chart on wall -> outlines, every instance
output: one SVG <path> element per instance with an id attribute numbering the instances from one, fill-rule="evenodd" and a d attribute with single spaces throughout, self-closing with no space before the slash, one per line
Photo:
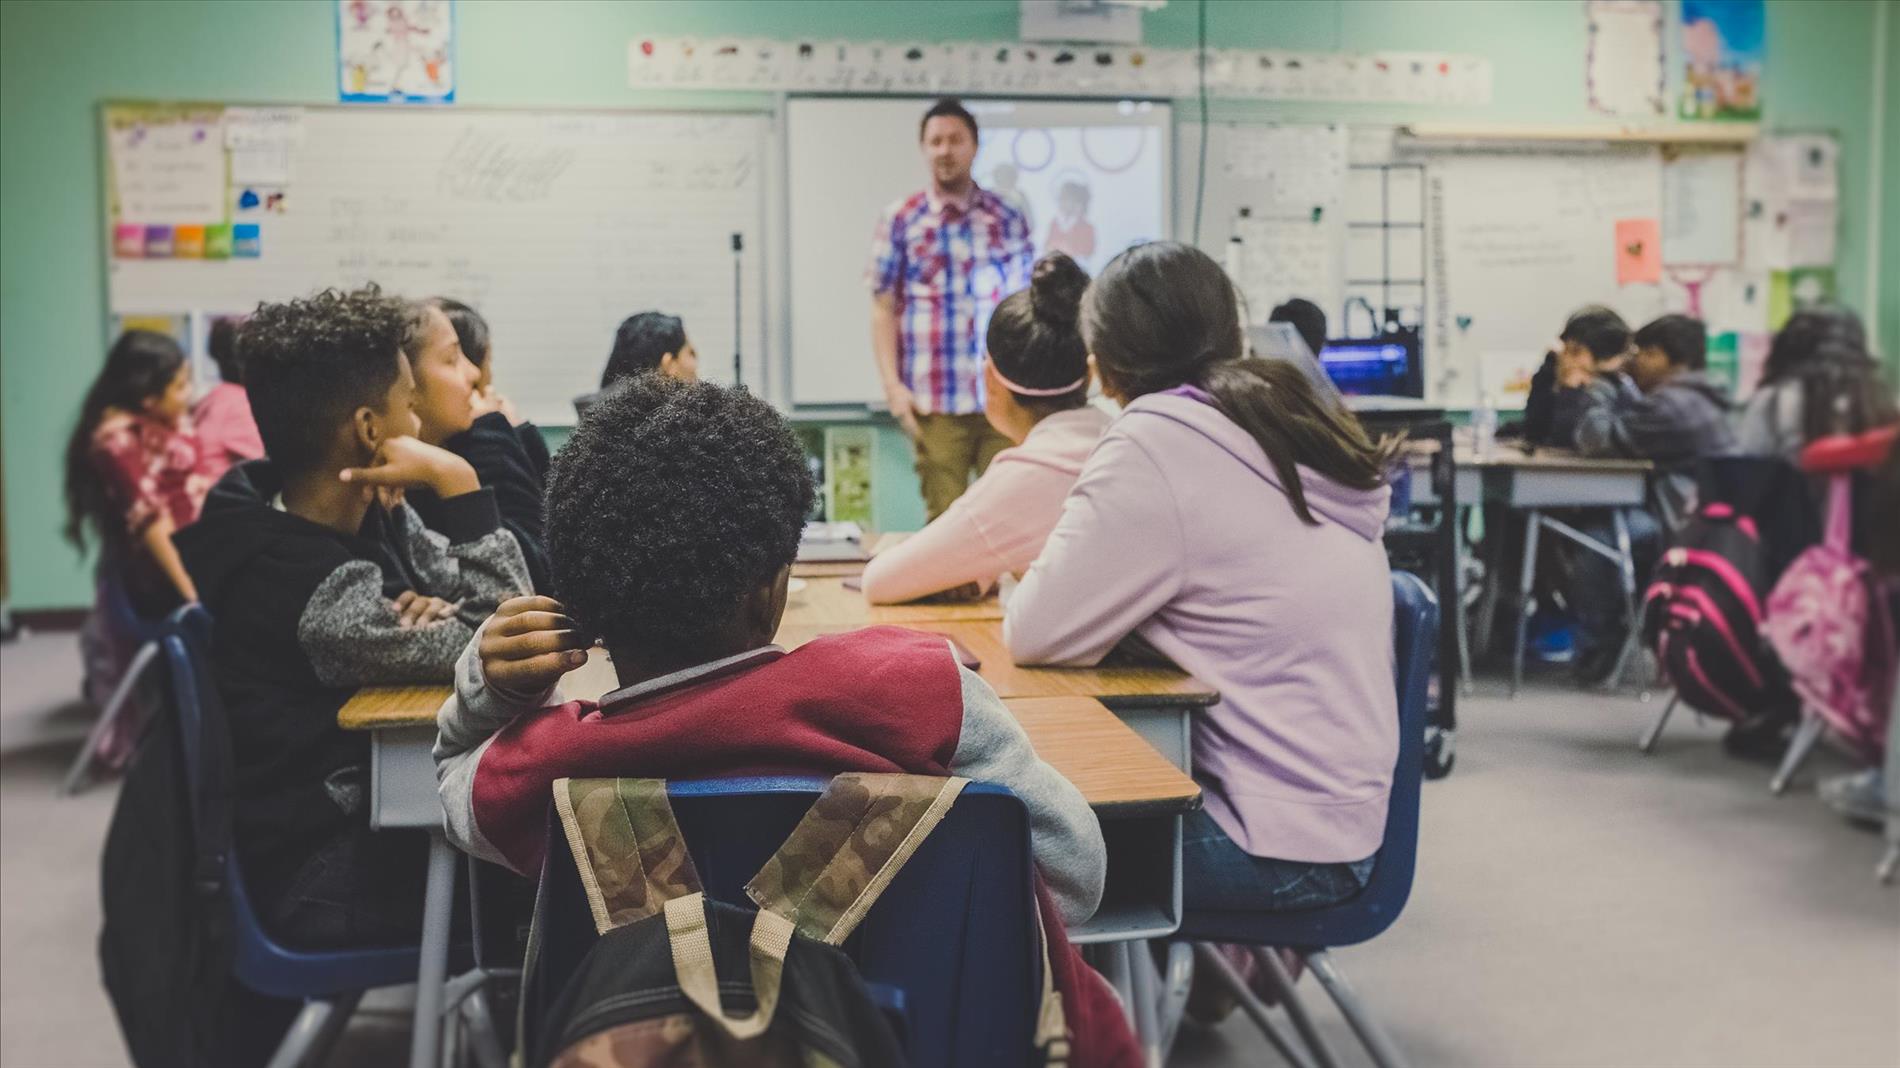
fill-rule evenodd
<path id="1" fill-rule="evenodd" d="M 791 401 L 801 405 L 865 405 L 882 400 L 869 340 L 870 297 L 864 282 L 875 227 L 888 206 L 924 189 L 928 173 L 918 147 L 918 125 L 929 99 L 792 98 L 786 112 L 787 170 L 788 232 Z M 981 132 L 973 177 L 1026 215 L 1035 252 L 1065 251 L 1092 273 L 1131 244 L 1167 237 L 1171 200 L 1170 108 L 1158 102 L 969 101 Z"/>
<path id="2" fill-rule="evenodd" d="M 105 109 L 111 249 L 108 313 L 119 315 L 190 315 L 201 321 L 325 288 L 375 282 L 402 297 L 453 296 L 477 307 L 493 327 L 496 381 L 526 418 L 558 426 L 573 422 L 572 398 L 596 386 L 618 322 L 631 313 L 656 309 L 682 316 L 700 357 L 703 377 L 731 381 L 735 310 L 733 234 L 743 237 L 738 268 L 748 383 L 760 384 L 765 366 L 763 168 L 769 166 L 770 119 L 762 115 L 329 108 L 293 109 L 185 108 L 130 105 Z"/>

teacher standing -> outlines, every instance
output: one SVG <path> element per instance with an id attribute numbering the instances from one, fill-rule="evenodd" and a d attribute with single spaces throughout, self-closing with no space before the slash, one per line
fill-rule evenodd
<path id="1" fill-rule="evenodd" d="M 929 186 L 887 208 L 876 231 L 867 282 L 873 294 L 871 324 L 874 355 L 891 415 L 916 447 L 916 467 L 929 518 L 940 515 L 986 467 L 995 454 L 1013 444 L 990 427 L 984 415 L 983 337 L 991 314 L 1003 297 L 1027 285 L 1034 254 L 1026 219 L 1020 211 L 973 181 L 972 168 L 978 145 L 978 122 L 958 101 L 939 100 L 925 114 L 919 128 L 920 149 L 929 169 Z"/>

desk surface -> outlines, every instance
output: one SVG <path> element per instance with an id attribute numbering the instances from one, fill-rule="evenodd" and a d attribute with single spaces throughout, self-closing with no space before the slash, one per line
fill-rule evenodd
<path id="1" fill-rule="evenodd" d="M 1004 698 L 1092 698 L 1129 706 L 1205 706 L 1214 703 L 1219 695 L 1205 684 L 1177 670 L 1163 667 L 1118 665 L 1093 668 L 1039 668 L 1014 666 L 1003 646 L 998 621 L 927 621 L 906 625 L 951 637 L 982 661 L 978 672 Z M 363 687 L 338 710 L 338 725 L 347 730 L 429 725 L 451 692 L 447 684 Z M 563 677 L 561 688 L 565 696 L 594 699 L 619 687 L 607 655 L 596 649 L 587 664 Z M 795 626 L 787 622 L 778 635 L 778 642 L 790 649 L 822 635 L 840 633 L 858 628 L 848 622 Z"/>
<path id="2" fill-rule="evenodd" d="M 1501 441 L 1496 444 L 1491 458 L 1480 460 L 1474 448 L 1461 442 L 1454 448 L 1455 463 L 1459 468 L 1615 472 L 1649 472 L 1655 468 L 1650 460 L 1607 457 L 1585 457 L 1571 450 L 1540 446 L 1528 454 L 1517 441 Z M 1407 453 L 1420 458 L 1432 456 L 1439 451 L 1439 443 L 1430 439 L 1407 443 Z"/>
<path id="3" fill-rule="evenodd" d="M 806 577 L 806 588 L 790 597 L 782 623 L 785 628 L 842 625 L 853 628 L 871 625 L 948 621 L 998 621 L 1004 616 L 1001 604 L 995 595 L 971 602 L 915 602 L 893 605 L 869 605 L 859 591 L 845 587 L 843 577 Z"/>

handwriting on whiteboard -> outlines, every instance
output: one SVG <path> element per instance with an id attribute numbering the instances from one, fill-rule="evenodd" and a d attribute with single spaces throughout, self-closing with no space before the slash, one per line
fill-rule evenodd
<path id="1" fill-rule="evenodd" d="M 577 154 L 572 148 L 511 145 L 500 138 L 470 128 L 462 131 L 444 158 L 438 173 L 438 188 L 446 194 L 463 199 L 505 203 L 546 201 L 552 197 L 554 184 L 574 164 Z"/>

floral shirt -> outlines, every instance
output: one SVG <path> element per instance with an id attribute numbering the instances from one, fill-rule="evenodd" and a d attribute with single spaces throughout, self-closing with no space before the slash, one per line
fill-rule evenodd
<path id="1" fill-rule="evenodd" d="M 106 484 L 108 497 L 121 512 L 126 543 L 133 544 L 160 515 L 169 518 L 175 528 L 182 528 L 197 519 L 208 491 L 214 480 L 188 416 L 174 426 L 142 413 L 108 412 L 93 433 L 91 451 L 94 468 Z M 135 557 L 146 556 L 141 550 L 132 552 Z"/>

